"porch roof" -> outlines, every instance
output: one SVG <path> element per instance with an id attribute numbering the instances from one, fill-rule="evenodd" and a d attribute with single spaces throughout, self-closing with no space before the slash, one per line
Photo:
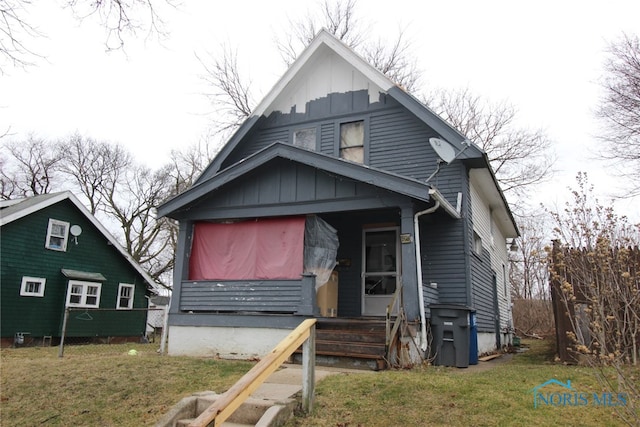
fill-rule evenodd
<path id="1" fill-rule="evenodd" d="M 212 177 L 195 185 L 158 207 L 157 212 L 159 217 L 165 216 L 173 217 L 180 211 L 186 209 L 201 198 L 208 196 L 217 189 L 243 176 L 257 168 L 277 158 L 284 159 L 312 167 L 337 175 L 380 188 L 424 202 L 429 202 L 431 198 L 430 193 L 434 193 L 431 186 L 418 180 L 391 173 L 378 169 L 297 147 L 281 142 L 275 142 L 262 150 L 231 166 L 221 171 Z"/>

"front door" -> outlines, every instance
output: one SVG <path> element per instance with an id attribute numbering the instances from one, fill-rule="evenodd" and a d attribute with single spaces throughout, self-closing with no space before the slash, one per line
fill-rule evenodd
<path id="1" fill-rule="evenodd" d="M 400 249 L 397 226 L 387 228 L 365 229 L 363 233 L 362 311 L 362 315 L 369 316 L 385 316 L 387 307 L 391 302 L 394 295 L 399 278 L 399 272 Z"/>

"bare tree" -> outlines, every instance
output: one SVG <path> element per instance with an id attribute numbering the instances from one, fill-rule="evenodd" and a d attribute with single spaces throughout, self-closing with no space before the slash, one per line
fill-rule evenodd
<path id="1" fill-rule="evenodd" d="M 165 5 L 175 9 L 175 0 L 65 0 L 63 4 L 72 10 L 77 19 L 83 20 L 88 17 L 97 16 L 106 32 L 105 47 L 109 50 L 123 49 L 127 35 L 135 35 L 142 31 L 147 32 L 147 37 L 156 36 L 163 39 L 166 35 L 165 25 L 157 9 Z M 3 63 L 9 63 L 15 66 L 27 66 L 33 64 L 33 60 L 43 56 L 30 48 L 28 40 L 45 36 L 27 20 L 28 10 L 32 5 L 31 0 L 0 0 L 0 67 L 0 74 L 4 71 Z"/>
<path id="2" fill-rule="evenodd" d="M 171 0 L 165 0 L 161 2 L 150 0 L 66 0 L 67 6 L 72 9 L 77 18 L 82 20 L 90 16 L 98 16 L 103 27 L 107 33 L 105 43 L 107 50 L 123 49 L 127 35 L 135 35 L 141 32 L 147 32 L 147 37 L 156 36 L 162 38 L 166 36 L 165 24 L 158 12 L 159 5 L 167 5 L 175 8 L 175 2 Z"/>
<path id="3" fill-rule="evenodd" d="M 170 164 L 166 166 L 167 174 L 170 180 L 169 196 L 174 196 L 189 188 L 196 180 L 212 160 L 217 152 L 213 149 L 208 139 L 203 139 L 197 143 L 180 150 L 171 150 L 171 160 Z"/>
<path id="4" fill-rule="evenodd" d="M 289 20 L 289 24 L 284 35 L 276 36 L 276 45 L 286 65 L 290 66 L 295 60 L 300 52 L 315 38 L 320 29 L 324 28 L 356 52 L 360 54 L 363 58 L 397 84 L 409 92 L 414 92 L 418 89 L 421 73 L 411 52 L 411 44 L 407 37 L 405 29 L 400 29 L 396 37 L 390 41 L 381 39 L 373 40 L 365 39 L 364 35 L 368 32 L 368 25 L 358 18 L 357 0 L 325 0 L 318 3 L 316 10 L 308 12 L 306 16 L 295 20 Z"/>
<path id="5" fill-rule="evenodd" d="M 640 41 L 638 36 L 624 34 L 619 40 L 610 44 L 609 49 L 609 57 L 605 65 L 605 75 L 602 81 L 604 92 L 597 114 L 602 120 L 605 127 L 600 138 L 607 143 L 607 150 L 599 150 L 599 155 L 604 159 L 611 161 L 616 165 L 623 175 L 629 178 L 627 181 L 631 196 L 640 194 Z"/>
<path id="6" fill-rule="evenodd" d="M 358 53 L 392 80 L 408 92 L 417 90 L 421 75 L 416 62 L 410 53 L 411 45 L 407 38 L 404 30 L 399 31 L 397 38 L 390 43 L 380 40 L 369 43 L 364 42 L 365 29 L 356 16 L 356 0 L 324 0 L 315 11 L 311 11 L 304 17 L 290 21 L 283 35 L 276 36 L 276 45 L 286 66 L 290 66 L 294 62 L 298 55 L 316 36 L 320 29 L 324 28 Z M 218 132 L 227 133 L 235 129 L 250 115 L 254 105 L 250 81 L 239 72 L 237 58 L 237 51 L 222 43 L 219 54 L 208 54 L 206 61 L 198 58 L 204 67 L 203 81 L 214 90 L 206 95 L 216 110 L 214 126 Z"/>
<path id="7" fill-rule="evenodd" d="M 510 277 L 512 293 L 516 299 L 540 299 L 549 300 L 548 284 L 547 255 L 545 248 L 549 237 L 547 233 L 548 227 L 545 214 L 532 214 L 521 219 L 518 225 L 521 234 L 517 241 L 517 251 L 510 251 Z"/>
<path id="8" fill-rule="evenodd" d="M 123 245 L 127 252 L 149 272 L 156 280 L 173 267 L 173 251 L 167 251 L 171 246 L 163 220 L 155 220 L 155 208 L 167 198 L 169 185 L 168 178 L 168 172 L 165 167 L 155 171 L 143 166 L 132 164 L 123 180 L 112 179 L 106 182 L 101 191 L 101 195 L 104 199 L 104 213 L 117 221 L 122 230 Z"/>
<path id="9" fill-rule="evenodd" d="M 59 171 L 61 156 L 53 145 L 33 135 L 29 135 L 26 141 L 10 141 L 3 144 L 4 150 L 11 158 L 2 160 L 2 168 L 0 175 L 2 194 L 0 195 L 4 200 L 16 197 L 24 197 L 50 193 L 55 186 L 56 177 Z"/>
<path id="10" fill-rule="evenodd" d="M 304 17 L 295 20 L 289 19 L 289 24 L 284 34 L 277 35 L 275 39 L 277 47 L 285 64 L 289 66 L 294 62 L 298 55 L 316 36 L 320 29 L 324 28 L 354 50 L 362 43 L 362 33 L 359 20 L 355 16 L 357 0 L 335 1 L 325 0 L 321 3 L 317 3 L 317 10 L 308 12 Z"/>
<path id="11" fill-rule="evenodd" d="M 486 152 L 503 191 L 522 199 L 533 186 L 551 179 L 555 161 L 551 141 L 541 129 L 531 130 L 518 127 L 516 123 L 516 109 L 506 102 L 492 104 L 471 93 L 469 89 L 455 91 L 435 90 L 427 97 L 426 104 Z"/>
<path id="12" fill-rule="evenodd" d="M 11 64 L 15 67 L 24 67 L 32 64 L 32 59 L 40 56 L 33 51 L 25 40 L 43 35 L 27 21 L 25 17 L 28 13 L 27 9 L 30 5 L 30 2 L 26 0 L 0 0 L 0 74 L 4 74 L 5 64 L 7 63 Z"/>
<path id="13" fill-rule="evenodd" d="M 548 270 L 546 246 L 548 225 L 544 214 L 533 214 L 529 216 L 521 218 L 518 225 L 521 234 L 517 241 L 517 251 L 509 251 L 509 278 L 513 303 L 513 314 L 514 326 L 518 334 L 522 336 L 547 336 L 553 329 L 553 315 L 548 286 Z"/>
<path id="14" fill-rule="evenodd" d="M 91 213 L 95 215 L 99 209 L 104 209 L 105 198 L 103 189 L 111 187 L 111 183 L 119 183 L 126 172 L 131 166 L 133 162 L 131 154 L 122 147 L 116 144 L 111 144 L 88 138 L 76 133 L 60 143 L 58 148 L 61 154 L 60 171 L 71 178 L 78 190 L 86 197 Z"/>
<path id="15" fill-rule="evenodd" d="M 225 135 L 240 126 L 243 121 L 250 116 L 251 112 L 255 105 L 251 92 L 251 83 L 241 75 L 237 61 L 237 52 L 230 48 L 228 44 L 222 44 L 220 48 L 221 52 L 219 56 L 209 54 L 209 60 L 213 62 L 209 67 L 204 60 L 197 56 L 204 69 L 204 73 L 201 77 L 204 82 L 211 87 L 212 91 L 205 94 L 216 110 L 214 125 L 216 132 Z"/>

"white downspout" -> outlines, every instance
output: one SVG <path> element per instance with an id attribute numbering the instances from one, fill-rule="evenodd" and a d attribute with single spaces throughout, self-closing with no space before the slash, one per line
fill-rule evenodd
<path id="1" fill-rule="evenodd" d="M 414 237 L 416 249 L 416 258 L 417 280 L 418 284 L 417 288 L 419 297 L 419 303 L 421 322 L 421 348 L 423 352 L 427 350 L 427 342 L 426 319 L 422 278 L 421 253 L 419 219 L 422 215 L 430 214 L 436 211 L 440 206 L 440 202 L 436 199 L 434 206 L 425 210 L 417 212 L 414 216 Z"/>

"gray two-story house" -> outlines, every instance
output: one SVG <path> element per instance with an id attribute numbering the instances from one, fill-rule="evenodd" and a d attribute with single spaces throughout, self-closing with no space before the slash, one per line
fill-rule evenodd
<path id="1" fill-rule="evenodd" d="M 159 207 L 158 214 L 179 220 L 179 236 L 169 323 L 169 354 L 251 358 L 268 353 L 288 332 L 306 318 L 314 316 L 327 323 L 373 324 L 380 319 L 403 317 L 402 342 L 411 347 L 407 353 L 414 362 L 435 352 L 430 321 L 433 304 L 461 306 L 477 318 L 477 353 L 484 353 L 510 342 L 511 303 L 507 276 L 507 241 L 518 236 L 517 226 L 491 168 L 486 153 L 325 30 L 320 32 L 230 139 L 192 187 Z M 328 355 L 358 355 L 353 345 L 335 342 L 324 349 Z M 365 332 L 342 336 L 348 341 Z"/>

